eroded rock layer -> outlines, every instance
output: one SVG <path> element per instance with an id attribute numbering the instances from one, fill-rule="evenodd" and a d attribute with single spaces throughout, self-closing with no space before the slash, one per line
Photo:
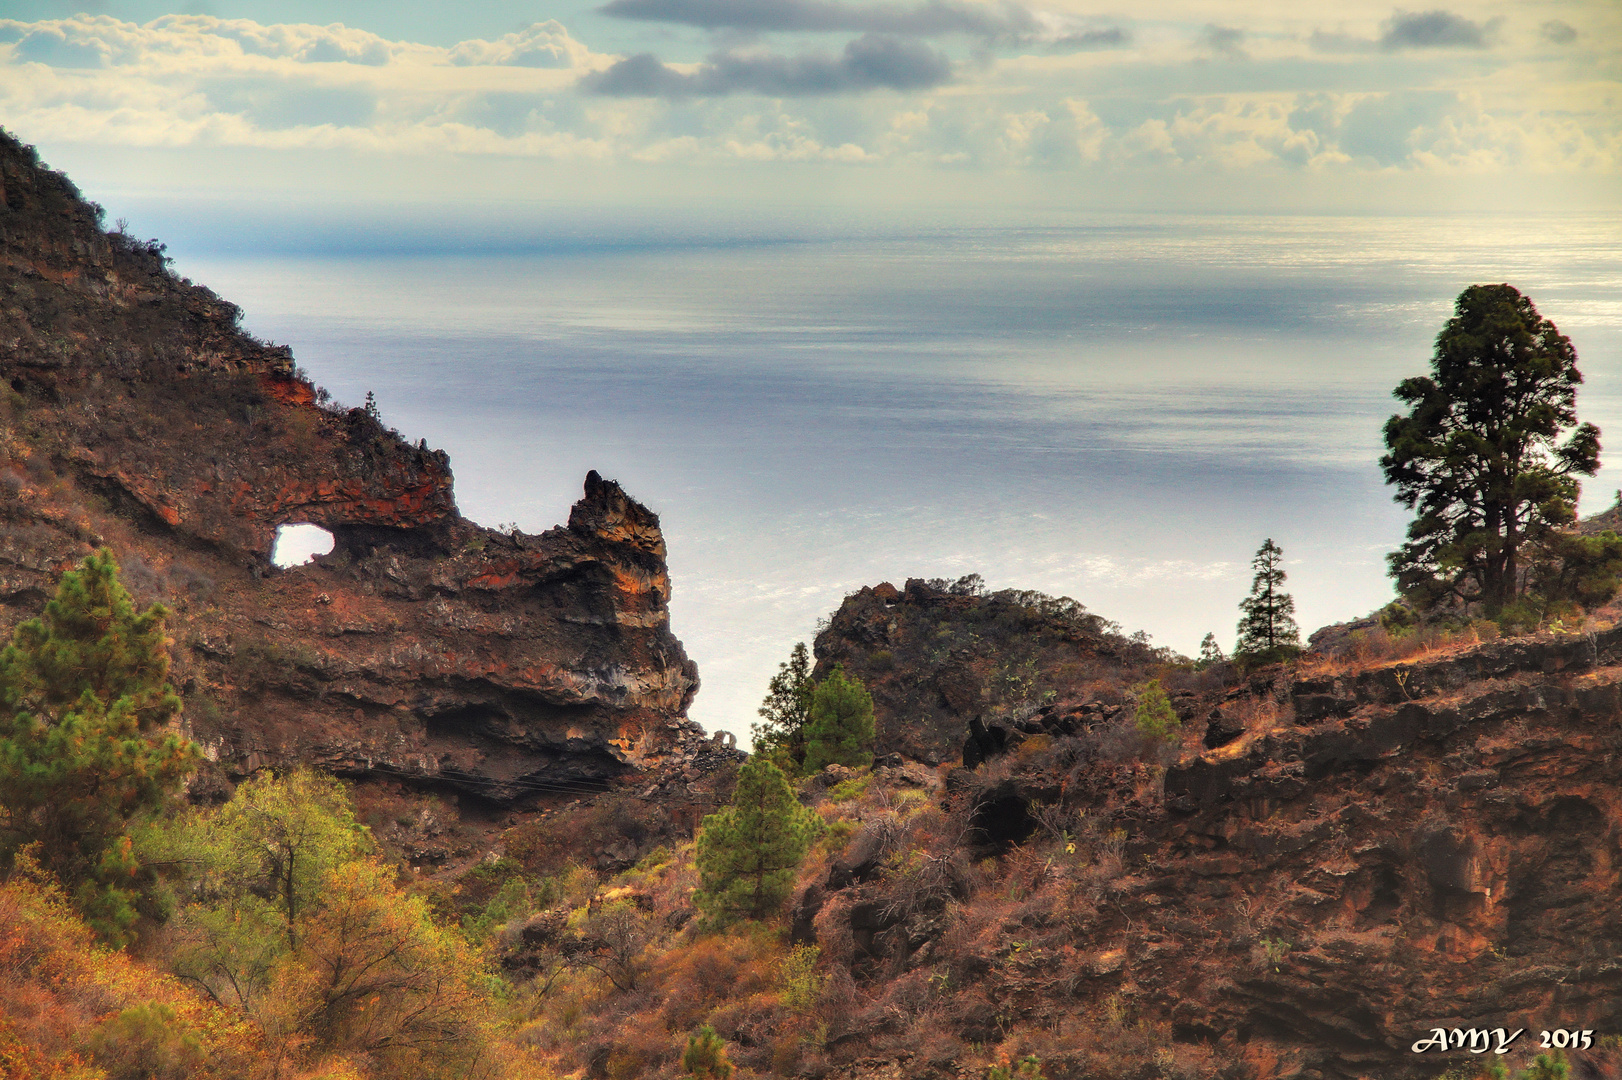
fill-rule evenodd
<path id="1" fill-rule="evenodd" d="M 186 721 L 228 774 L 274 763 L 311 760 L 351 774 L 374 773 L 448 783 L 501 803 L 552 787 L 605 779 L 663 759 L 699 735 L 684 714 L 698 687 L 697 671 L 668 627 L 670 585 L 658 517 L 592 472 L 566 526 L 535 535 L 485 530 L 457 514 L 448 456 L 386 429 L 373 410 L 333 408 L 295 365 L 290 350 L 258 341 L 238 328 L 238 308 L 170 272 L 160 245 L 101 228 L 100 213 L 63 177 L 41 166 L 30 149 L 0 134 L 0 629 L 37 614 L 62 571 L 100 544 L 116 551 L 136 599 L 170 605 L 175 681 L 186 697 Z M 321 525 L 336 538 L 333 552 L 303 567 L 278 572 L 269 561 L 278 526 L 295 521 Z"/>

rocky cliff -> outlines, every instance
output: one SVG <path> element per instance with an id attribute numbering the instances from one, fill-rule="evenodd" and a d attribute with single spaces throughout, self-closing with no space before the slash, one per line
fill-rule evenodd
<path id="1" fill-rule="evenodd" d="M 863 682 L 874 698 L 879 754 L 900 753 L 932 765 L 958 756 L 970 717 L 1009 722 L 1055 700 L 1085 697 L 1120 705 L 1126 687 L 1170 654 L 1120 634 L 1120 628 L 1072 600 L 1021 590 L 985 591 L 977 576 L 954 582 L 909 579 L 901 590 L 886 582 L 848 595 L 815 640 L 815 678 L 822 679 L 836 663 Z"/>
<path id="2" fill-rule="evenodd" d="M 1133 726 L 1130 687 L 1041 701 L 1063 663 L 1096 660 L 1092 641 L 1077 639 L 1069 662 L 1054 652 L 1027 708 L 989 709 L 984 698 L 958 710 L 968 763 L 947 776 L 948 805 L 964 816 L 956 840 L 972 859 L 999 856 L 1011 905 L 945 879 L 930 903 L 877 841 L 853 844 L 843 861 L 799 898 L 797 933 L 825 944 L 853 940 L 852 972 L 876 986 L 912 975 L 950 981 L 945 1020 L 959 1039 L 1044 1038 L 1047 1076 L 1110 1076 L 1107 1052 L 1075 1017 L 1134 1017 L 1261 1077 L 1423 1078 L 1484 1060 L 1459 1047 L 1412 1049 L 1439 1029 L 1525 1029 L 1508 1061 L 1524 1067 L 1546 1029 L 1622 1035 L 1622 633 L 1607 610 L 1578 631 L 1479 642 L 1471 631 L 1397 661 L 1313 654 L 1294 667 L 1266 669 L 1245 680 L 1161 666 L 1184 730 L 1169 746 L 1144 742 Z M 1570 1051 L 1573 1077 L 1622 1077 L 1622 1052 L 1596 1044 L 1591 1051 Z M 929 685 L 952 660 L 949 649 L 921 667 L 884 676 L 893 685 Z M 818 652 L 856 656 L 865 646 L 829 635 Z M 845 618 L 870 606 L 878 590 L 866 590 L 840 610 Z M 979 603 L 958 603 L 957 618 L 984 611 Z M 988 743 L 985 727 L 1001 721 L 1000 738 Z M 989 671 L 1006 667 L 988 647 Z"/>
<path id="3" fill-rule="evenodd" d="M 566 525 L 535 536 L 484 529 L 457 514 L 448 455 L 386 429 L 368 409 L 339 409 L 296 367 L 289 349 L 260 342 L 238 328 L 238 308 L 170 271 L 160 244 L 102 230 L 100 209 L 11 137 L 0 133 L 0 630 L 37 613 L 63 570 L 100 544 L 116 551 L 136 599 L 170 605 L 175 681 L 186 699 L 185 720 L 224 774 L 293 761 L 317 762 L 349 775 L 385 776 L 451 786 L 500 804 L 536 791 L 606 779 L 665 759 L 699 738 L 684 714 L 698 687 L 697 670 L 668 628 L 669 581 L 658 517 L 593 472 Z M 336 538 L 332 553 L 302 567 L 279 571 L 269 562 L 277 527 L 294 521 L 321 525 Z"/>

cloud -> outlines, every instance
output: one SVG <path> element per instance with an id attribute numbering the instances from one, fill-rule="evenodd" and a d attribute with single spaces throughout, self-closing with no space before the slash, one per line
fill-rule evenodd
<path id="1" fill-rule="evenodd" d="M 52 26 L 24 35 L 17 42 L 13 55 L 16 59 L 63 68 L 92 68 L 105 66 L 108 59 L 107 50 L 97 41 L 72 40 L 61 28 Z"/>
<path id="2" fill-rule="evenodd" d="M 1244 30 L 1210 23 L 1203 28 L 1200 37 L 1200 44 L 1214 54 L 1236 59 L 1247 59 L 1248 57 L 1242 46 L 1245 36 Z"/>
<path id="3" fill-rule="evenodd" d="M 271 131 L 307 126 L 363 127 L 369 123 L 377 109 L 377 95 L 363 88 L 319 86 L 273 78 L 224 79 L 201 87 L 216 112 L 242 116 L 261 129 Z"/>
<path id="4" fill-rule="evenodd" d="M 1383 33 L 1378 42 L 1380 48 L 1388 51 L 1415 48 L 1485 48 L 1499 23 L 1495 18 L 1483 26 L 1445 10 L 1411 13 L 1399 10 L 1383 24 Z"/>
<path id="5" fill-rule="evenodd" d="M 102 16 L 0 23 L 0 118 L 30 140 L 94 146 L 340 148 L 361 153 L 470 154 L 562 160 L 709 162 L 729 160 L 885 163 L 931 169 L 1198 170 L 1232 178 L 1311 172 L 1438 171 L 1616 172 L 1622 165 L 1622 121 L 1589 72 L 1573 73 L 1532 32 L 1487 54 L 1456 44 L 1492 40 L 1493 26 L 1398 13 L 1386 25 L 1333 24 L 1310 39 L 1312 50 L 1357 52 L 1345 62 L 1314 58 L 1290 25 L 1146 27 L 1135 44 L 1129 27 L 1034 9 L 1025 47 L 956 64 L 924 34 L 854 33 L 823 51 L 731 45 L 695 64 L 592 52 L 557 22 L 541 22 L 505 36 L 444 47 L 384 38 L 353 28 L 169 15 L 141 26 Z M 1188 64 L 1190 42 L 1199 35 L 1205 56 L 1251 55 L 1270 63 Z M 957 11 L 920 0 L 893 0 L 889 12 Z M 1387 52 L 1381 34 L 1416 51 Z M 823 10 L 852 11 L 860 0 L 844 0 Z M 1452 40 L 1452 54 L 1428 51 Z"/>
<path id="6" fill-rule="evenodd" d="M 649 53 L 623 59 L 606 70 L 587 76 L 581 84 L 590 92 L 604 96 L 676 98 L 744 93 L 780 97 L 839 95 L 877 89 L 906 90 L 928 89 L 951 80 L 953 67 L 945 56 L 923 45 L 886 35 L 868 34 L 849 43 L 839 57 L 813 54 L 792 57 L 769 54 L 717 53 L 689 74 L 665 65 Z"/>
<path id="7" fill-rule="evenodd" d="M 1310 35 L 1309 44 L 1313 51 L 1331 53 L 1353 53 L 1370 51 L 1378 45 L 1374 39 L 1362 38 L 1342 32 L 1333 32 L 1316 30 Z"/>
<path id="8" fill-rule="evenodd" d="M 1084 50 L 1122 48 L 1131 44 L 1131 34 L 1122 27 L 1109 27 L 1107 28 L 1064 33 L 1051 39 L 1050 44 L 1056 48 L 1068 48 Z"/>
<path id="9" fill-rule="evenodd" d="M 1457 94 L 1435 91 L 1404 91 L 1364 98 L 1348 111 L 1338 125 L 1338 147 L 1352 158 L 1366 158 L 1381 166 L 1403 164 L 1417 147 L 1426 129 L 1437 124 L 1457 99 Z"/>
<path id="10" fill-rule="evenodd" d="M 458 66 L 479 65 L 497 65 L 542 68 L 567 68 L 581 66 L 588 54 L 586 47 L 571 37 L 563 26 L 554 19 L 506 35 L 494 41 L 475 39 L 461 42 L 450 51 L 450 61 Z"/>
<path id="11" fill-rule="evenodd" d="M 58 67 L 81 68 L 135 64 L 155 57 L 230 58 L 248 56 L 292 60 L 301 63 L 344 63 L 372 66 L 386 65 L 400 52 L 414 47 L 388 41 L 372 33 L 339 25 L 282 24 L 264 25 L 246 19 L 229 20 L 197 15 L 170 15 L 141 26 L 106 16 L 78 15 L 70 18 L 32 24 L 0 20 L 0 40 L 15 40 L 13 59 Z"/>
<path id="12" fill-rule="evenodd" d="M 1540 35 L 1546 41 L 1554 44 L 1565 45 L 1573 43 L 1578 36 L 1577 30 L 1568 24 L 1558 19 L 1552 19 L 1543 23 L 1540 28 Z"/>
<path id="13" fill-rule="evenodd" d="M 613 0 L 598 11 L 615 18 L 682 24 L 711 29 L 873 33 L 906 36 L 933 36 L 960 33 L 986 38 L 1023 37 L 1039 30 L 1038 20 L 1030 10 L 1013 3 L 973 3 L 960 0 L 929 0 L 913 8 L 890 4 L 857 7 L 828 0 Z"/>

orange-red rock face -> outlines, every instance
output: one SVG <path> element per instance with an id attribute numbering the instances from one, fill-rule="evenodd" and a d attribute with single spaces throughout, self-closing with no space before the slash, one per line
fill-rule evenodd
<path id="1" fill-rule="evenodd" d="M 226 773 L 281 762 L 313 759 L 346 771 L 447 782 L 492 800 L 508 801 L 544 786 L 600 779 L 655 761 L 697 732 L 685 719 L 698 674 L 668 627 L 669 582 L 657 516 L 593 472 L 567 526 L 534 537 L 484 530 L 457 514 L 447 454 L 405 441 L 363 409 L 325 408 L 286 348 L 261 344 L 236 328 L 236 307 L 169 273 L 153 246 L 100 230 L 93 208 L 9 138 L 0 138 L 0 379 L 0 630 L 36 613 L 62 570 L 103 542 L 119 555 L 136 598 L 170 605 L 175 679 L 187 699 L 186 720 Z M 316 523 L 335 534 L 335 551 L 306 567 L 277 572 L 268 562 L 278 525 Z"/>

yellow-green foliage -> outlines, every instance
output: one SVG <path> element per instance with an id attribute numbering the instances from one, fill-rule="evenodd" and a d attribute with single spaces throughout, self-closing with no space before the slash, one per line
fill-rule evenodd
<path id="1" fill-rule="evenodd" d="M 797 1012 L 805 1012 L 815 1005 L 821 995 L 826 979 L 815 970 L 821 949 L 814 945 L 799 945 L 792 948 L 779 965 L 779 977 L 783 1002 L 789 1008 Z"/>
<path id="2" fill-rule="evenodd" d="M 818 850 L 831 854 L 841 851 L 856 830 L 856 824 L 852 821 L 841 818 L 828 823 L 826 831 L 818 845 Z"/>
<path id="3" fill-rule="evenodd" d="M 863 776 L 850 778 L 835 785 L 828 790 L 828 798 L 830 802 L 837 804 L 852 801 L 860 798 L 867 793 L 873 779 L 871 773 Z"/>
<path id="4" fill-rule="evenodd" d="M 1005 1061 L 990 1067 L 985 1080 L 1045 1080 L 1038 1057 L 1032 1054 L 1015 1063 Z"/>

